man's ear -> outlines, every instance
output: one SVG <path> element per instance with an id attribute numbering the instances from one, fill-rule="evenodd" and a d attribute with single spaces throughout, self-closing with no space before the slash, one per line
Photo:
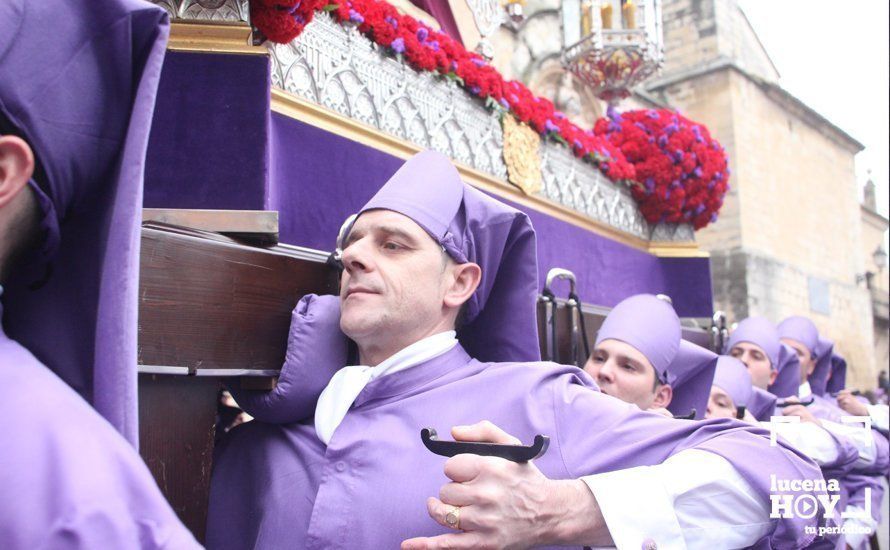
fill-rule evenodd
<path id="1" fill-rule="evenodd" d="M 770 374 L 769 381 L 769 385 L 772 385 L 775 381 L 778 375 L 778 371 L 772 369 Z"/>
<path id="2" fill-rule="evenodd" d="M 668 384 L 661 384 L 655 391 L 655 398 L 652 407 L 655 408 L 665 408 L 672 402 L 672 387 Z"/>
<path id="3" fill-rule="evenodd" d="M 34 158 L 33 153 L 25 141 L 15 136 L 0 136 L 0 209 L 12 201 L 27 184 L 33 173 L 34 167 Z"/>
<path id="4" fill-rule="evenodd" d="M 458 308 L 470 298 L 476 290 L 481 280 L 481 269 L 479 265 L 471 262 L 461 264 L 457 264 L 453 267 L 452 276 L 449 280 L 449 286 L 446 290 L 444 298 L 444 305 L 454 308 Z"/>

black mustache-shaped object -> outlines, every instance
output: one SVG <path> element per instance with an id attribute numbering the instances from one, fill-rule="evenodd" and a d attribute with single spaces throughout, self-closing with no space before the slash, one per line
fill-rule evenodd
<path id="1" fill-rule="evenodd" d="M 421 432 L 421 438 L 425 447 L 430 451 L 440 456 L 451 457 L 461 454 L 473 454 L 483 456 L 499 457 L 511 461 L 521 463 L 536 459 L 545 453 L 549 445 L 549 437 L 544 435 L 536 435 L 532 446 L 498 444 L 477 442 L 449 441 L 440 441 L 434 428 L 423 428 Z"/>

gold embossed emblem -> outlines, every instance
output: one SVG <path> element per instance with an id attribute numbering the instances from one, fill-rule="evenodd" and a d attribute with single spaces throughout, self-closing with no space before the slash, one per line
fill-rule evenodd
<path id="1" fill-rule="evenodd" d="M 508 180 L 527 194 L 537 193 L 542 188 L 542 178 L 541 161 L 539 151 L 541 140 L 540 136 L 527 124 L 518 122 L 512 115 L 506 114 L 503 117 L 503 156 L 507 168 Z"/>

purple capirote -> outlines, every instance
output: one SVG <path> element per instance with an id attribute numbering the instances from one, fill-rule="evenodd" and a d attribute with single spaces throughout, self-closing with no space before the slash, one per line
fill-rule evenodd
<path id="1" fill-rule="evenodd" d="M 764 317 L 754 316 L 742 320 L 731 334 L 727 346 L 727 350 L 740 343 L 745 342 L 756 345 L 762 349 L 769 359 L 773 370 L 778 370 L 779 355 L 781 346 L 779 334 L 774 324 Z"/>
<path id="2" fill-rule="evenodd" d="M 462 182 L 458 171 L 447 157 L 438 152 L 427 150 L 412 157 L 393 175 L 358 213 L 381 208 L 406 215 L 427 232 L 458 263 L 472 262 L 480 265 L 482 277 L 479 287 L 467 303 L 464 324 L 458 331 L 458 338 L 472 356 L 480 360 L 495 361 L 527 361 L 540 359 L 540 352 L 537 338 L 536 299 L 538 289 L 536 244 L 534 230 L 527 215 L 498 201 Z"/>
<path id="3" fill-rule="evenodd" d="M 653 295 L 641 294 L 626 298 L 610 311 L 597 334 L 596 344 L 611 339 L 623 342 L 633 347 L 645 356 L 652 365 L 657 379 L 672 386 L 673 394 L 668 410 L 677 415 L 685 415 L 694 409 L 699 420 L 704 417 L 717 357 L 714 353 L 681 338 L 681 328 L 679 319 L 671 304 Z"/>
<path id="4" fill-rule="evenodd" d="M 85 0 L 14 0 L 0 3 L 0 131 L 21 136 L 35 153 L 36 171 L 29 185 L 40 207 L 43 241 L 4 285 L 5 324 L 8 333 L 87 400 L 135 446 L 138 440 L 137 409 L 137 302 L 143 179 L 146 150 L 169 27 L 165 10 L 140 0 L 109 0 L 101 3 Z"/>
<path id="5" fill-rule="evenodd" d="M 728 356 L 720 356 L 718 360 L 713 382 L 713 386 L 718 387 L 727 393 L 736 407 L 747 406 L 750 400 L 753 389 L 750 376 L 745 365 L 738 359 Z"/>
<path id="6" fill-rule="evenodd" d="M 819 337 L 818 330 L 813 322 L 808 318 L 801 316 L 792 316 L 783 320 L 777 327 L 780 339 L 790 339 L 798 342 L 804 345 L 811 353 L 815 359 L 817 356 L 817 349 Z"/>

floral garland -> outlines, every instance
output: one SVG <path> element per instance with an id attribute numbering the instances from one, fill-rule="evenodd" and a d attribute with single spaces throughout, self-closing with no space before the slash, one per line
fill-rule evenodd
<path id="1" fill-rule="evenodd" d="M 728 179 L 730 173 L 725 152 L 721 145 L 711 137 L 707 129 L 670 110 L 639 110 L 620 113 L 610 108 L 607 117 L 597 121 L 594 129 L 596 135 L 605 137 L 622 152 L 626 159 L 634 165 L 637 183 L 631 190 L 645 218 L 651 222 L 692 223 L 696 230 L 716 220 L 725 195 L 729 188 Z"/>
<path id="2" fill-rule="evenodd" d="M 521 82 L 504 80 L 501 74 L 476 53 L 470 52 L 446 34 L 430 28 L 411 17 L 400 13 L 385 0 L 254 0 L 250 3 L 252 23 L 272 42 L 287 43 L 299 35 L 317 11 L 329 12 L 340 24 L 356 26 L 362 34 L 404 60 L 416 70 L 435 72 L 456 82 L 471 94 L 483 99 L 490 109 L 510 113 L 545 137 L 569 147 L 575 156 L 596 166 L 613 181 L 629 184 L 644 216 L 650 223 L 692 221 L 699 228 L 716 218 L 726 187 L 726 157 L 717 145 L 722 161 L 704 153 L 701 147 L 691 150 L 687 138 L 686 126 L 698 128 L 697 132 L 707 137 L 707 145 L 716 144 L 704 129 L 669 111 L 626 112 L 622 119 L 598 120 L 595 131 L 581 129 L 555 108 L 551 101 L 536 96 Z M 634 124 L 640 113 L 657 112 L 659 117 L 677 117 L 677 126 L 683 120 L 684 130 L 667 135 L 669 151 L 679 150 L 684 154 L 681 170 L 653 169 L 664 163 L 641 155 L 652 154 L 666 159 L 663 148 L 635 147 L 643 130 Z M 666 128 L 646 124 L 657 146 Z M 721 172 L 720 185 L 700 182 L 706 176 L 713 178 L 717 170 Z M 671 190 L 665 193 L 660 185 L 668 172 L 672 175 L 667 185 Z M 704 164 L 688 171 L 684 168 L 696 161 Z M 685 176 L 700 169 L 702 176 Z M 678 180 L 679 186 L 669 187 Z M 646 175 L 640 178 L 639 169 Z"/>

